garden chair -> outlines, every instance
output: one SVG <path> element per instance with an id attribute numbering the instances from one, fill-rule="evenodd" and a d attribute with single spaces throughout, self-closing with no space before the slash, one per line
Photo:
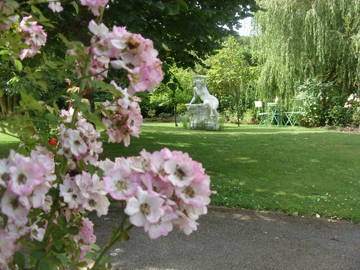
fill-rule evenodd
<path id="1" fill-rule="evenodd" d="M 263 107 L 263 102 L 261 101 L 255 101 L 255 107 L 258 111 L 257 115 L 259 120 L 259 125 L 264 125 L 268 123 L 268 115 L 270 115 L 266 112 L 264 112 Z"/>
<path id="2" fill-rule="evenodd" d="M 278 126 L 282 124 L 281 109 L 279 104 L 275 102 L 276 103 L 267 103 L 269 113 L 269 117 L 268 117 L 270 125 L 271 124 L 275 124 Z"/>
<path id="3" fill-rule="evenodd" d="M 303 101 L 302 99 L 294 99 L 293 107 L 291 111 L 285 112 L 286 120 L 285 125 L 289 125 L 294 126 L 299 125 L 299 120 L 300 116 L 304 114 L 304 112 L 302 109 L 301 105 Z"/>

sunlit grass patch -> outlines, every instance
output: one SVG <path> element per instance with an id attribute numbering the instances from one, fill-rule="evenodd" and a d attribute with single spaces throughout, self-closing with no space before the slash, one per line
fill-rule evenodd
<path id="1" fill-rule="evenodd" d="M 104 143 L 104 152 L 103 157 L 131 156 L 136 155 L 144 148 L 151 152 L 165 147 L 188 152 L 192 158 L 201 162 L 206 169 L 212 180 L 212 188 L 219 193 L 212 197 L 212 204 L 233 207 L 242 207 L 254 209 L 277 210 L 296 215 L 306 214 L 310 215 L 319 214 L 323 216 L 345 218 L 360 222 L 360 172 L 359 168 L 360 160 L 360 135 L 320 129 L 310 129 L 299 127 L 277 127 L 243 126 L 239 128 L 233 125 L 226 125 L 224 131 L 212 131 L 186 130 L 169 123 L 146 123 L 143 128 L 143 132 L 140 138 L 132 138 L 132 144 L 127 148 L 119 144 L 112 144 Z M 16 143 L 13 138 L 0 135 L 1 144 L 0 153 L 3 157 L 7 154 L 9 147 L 15 147 Z"/>

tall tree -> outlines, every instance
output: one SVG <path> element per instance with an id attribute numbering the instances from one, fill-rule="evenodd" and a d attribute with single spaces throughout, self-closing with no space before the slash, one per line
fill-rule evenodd
<path id="1" fill-rule="evenodd" d="M 238 126 L 240 124 L 240 120 L 243 113 L 246 109 L 246 104 L 248 99 L 255 96 L 255 90 L 254 85 L 256 81 L 258 72 L 258 68 L 249 50 L 249 40 L 243 37 L 243 38 L 238 39 L 230 35 L 223 44 L 223 48 L 217 51 L 215 55 L 207 59 L 206 63 L 211 67 L 207 72 L 209 85 L 209 88 L 214 90 L 218 97 L 224 96 L 230 96 L 232 108 L 236 113 Z"/>
<path id="2" fill-rule="evenodd" d="M 280 95 L 287 100 L 292 97 L 298 85 L 302 83 L 306 78 L 314 77 L 323 82 L 334 82 L 340 91 L 352 92 L 358 89 L 360 84 L 360 1 L 354 0 L 259 0 L 258 2 L 266 11 L 259 11 L 256 15 L 256 20 L 258 27 L 258 35 L 254 43 L 257 53 L 262 64 L 262 69 L 258 85 L 264 96 L 271 96 Z"/>
<path id="3" fill-rule="evenodd" d="M 118 24 L 128 26 L 131 31 L 144 33 L 145 36 L 154 40 L 155 46 L 160 52 L 160 58 L 169 62 L 175 61 L 178 66 L 194 66 L 194 64 L 199 58 L 203 58 L 214 50 L 219 48 L 221 39 L 234 32 L 236 28 L 240 27 L 240 19 L 247 17 L 259 9 L 255 0 L 152 0 L 134 0 L 126 2 L 115 0 L 110 2 L 110 6 L 106 11 L 108 24 Z"/>

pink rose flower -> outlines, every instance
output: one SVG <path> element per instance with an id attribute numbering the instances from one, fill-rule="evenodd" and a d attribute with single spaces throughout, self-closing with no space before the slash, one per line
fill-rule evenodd
<path id="1" fill-rule="evenodd" d="M 138 187 L 135 197 L 131 197 L 127 202 L 127 205 L 124 212 L 130 216 L 130 222 L 136 226 L 143 226 L 148 223 L 155 223 L 159 221 L 164 212 L 162 207 L 164 200 L 157 194 L 150 191 L 145 191 Z"/>
<path id="2" fill-rule="evenodd" d="M 108 1 L 109 0 L 80 0 L 80 1 L 83 6 L 87 6 L 92 12 L 95 16 L 99 16 L 100 14 L 100 8 L 104 8 L 107 5 Z"/>
<path id="3" fill-rule="evenodd" d="M 22 35 L 25 44 L 29 46 L 29 48 L 22 49 L 20 54 L 20 58 L 21 60 L 25 58 L 34 56 L 40 49 L 41 46 L 45 45 L 47 37 L 47 35 L 44 31 L 42 26 L 37 24 L 37 22 L 32 20 L 32 16 L 26 16 L 28 17 L 24 17 L 20 23 L 19 30 Z"/>
<path id="4" fill-rule="evenodd" d="M 53 1 L 51 2 L 49 2 L 48 7 L 55 13 L 59 13 L 63 11 L 63 6 L 62 8 L 61 2 Z"/>

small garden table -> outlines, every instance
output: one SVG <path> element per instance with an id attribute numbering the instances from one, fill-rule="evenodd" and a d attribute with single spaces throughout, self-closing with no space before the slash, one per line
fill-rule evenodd
<path id="1" fill-rule="evenodd" d="M 299 116 L 303 113 L 299 111 L 293 111 L 291 112 L 285 112 L 286 120 L 285 125 L 291 124 L 289 125 L 293 126 L 298 125 L 299 123 Z"/>

